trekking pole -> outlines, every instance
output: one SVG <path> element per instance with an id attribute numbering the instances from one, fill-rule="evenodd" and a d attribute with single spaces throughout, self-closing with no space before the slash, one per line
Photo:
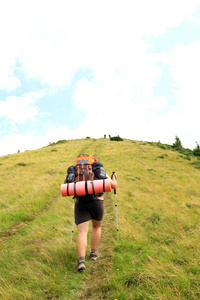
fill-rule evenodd
<path id="1" fill-rule="evenodd" d="M 117 206 L 116 193 L 116 189 L 114 189 L 115 201 L 115 205 L 116 215 L 116 219 L 117 233 L 117 242 L 119 242 L 119 236 L 118 225 L 118 221 Z M 112 179 L 114 174 L 116 173 L 114 172 L 113 171 L 111 178 Z"/>
<path id="2" fill-rule="evenodd" d="M 72 230 L 70 244 L 70 248 L 71 246 L 72 240 L 74 229 L 75 224 L 75 220 L 74 218 Z"/>

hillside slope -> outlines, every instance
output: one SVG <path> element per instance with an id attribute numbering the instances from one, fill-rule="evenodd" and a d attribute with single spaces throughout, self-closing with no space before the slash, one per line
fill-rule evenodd
<path id="1" fill-rule="evenodd" d="M 127 140 L 117 142 L 104 139 L 84 139 L 65 141 L 36 150 L 0 157 L 0 299 L 145 299 L 200 299 L 200 270 L 199 266 L 200 248 L 200 192 L 199 188 L 200 176 L 200 171 L 191 164 L 195 159 L 189 161 L 180 153 L 158 147 L 152 143 Z M 119 225 L 119 243 L 117 243 L 114 192 L 105 194 L 105 211 L 100 248 L 101 257 L 95 264 L 89 261 L 87 255 L 86 272 L 78 275 L 75 270 L 77 258 L 76 247 L 76 237 L 77 233 L 75 229 L 71 248 L 70 242 L 73 220 L 73 209 L 74 205 L 72 197 L 62 197 L 60 193 L 60 186 L 65 179 L 67 167 L 75 163 L 75 156 L 81 153 L 87 153 L 97 156 L 103 163 L 107 173 L 111 175 L 114 170 L 118 175 L 117 202 Z M 90 242 L 88 238 L 88 253 L 89 255 Z"/>

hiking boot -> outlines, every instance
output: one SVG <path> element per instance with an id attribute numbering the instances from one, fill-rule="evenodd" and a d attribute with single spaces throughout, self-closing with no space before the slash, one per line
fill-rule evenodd
<path id="1" fill-rule="evenodd" d="M 90 260 L 95 261 L 97 260 L 98 256 L 99 256 L 97 251 L 93 252 L 91 252 L 90 255 Z"/>
<path id="2" fill-rule="evenodd" d="M 77 267 L 77 271 L 81 272 L 85 270 L 86 269 L 85 265 L 85 261 L 83 260 L 79 260 L 81 261 L 78 261 Z"/>

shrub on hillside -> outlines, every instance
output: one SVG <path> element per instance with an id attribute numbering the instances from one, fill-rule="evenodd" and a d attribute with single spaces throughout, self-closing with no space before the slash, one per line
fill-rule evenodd
<path id="1" fill-rule="evenodd" d="M 68 140 L 60 140 L 56 142 L 49 142 L 49 146 L 53 146 L 59 144 L 63 144 L 68 142 Z"/>
<path id="2" fill-rule="evenodd" d="M 67 140 L 60 140 L 55 143 L 56 144 L 60 144 L 67 143 L 69 141 Z"/>
<path id="3" fill-rule="evenodd" d="M 166 149 L 166 146 L 159 141 L 160 142 L 156 143 L 157 146 L 162 149 Z"/>
<path id="4" fill-rule="evenodd" d="M 23 167 L 29 165 L 23 162 L 20 162 L 15 165 L 22 166 Z"/>
<path id="5" fill-rule="evenodd" d="M 113 141 L 123 141 L 123 139 L 118 135 L 119 136 L 111 137 L 110 140 Z"/>
<path id="6" fill-rule="evenodd" d="M 163 144 L 159 141 L 160 142 L 154 143 L 157 147 L 158 147 L 165 150 L 167 149 L 171 149 L 172 147 L 172 146 L 167 144 Z M 153 146 L 153 142 L 151 143 Z"/>
<path id="7" fill-rule="evenodd" d="M 200 156 L 200 147 L 198 143 L 196 141 L 197 146 L 196 147 L 193 151 L 193 154 L 196 156 Z"/>
<path id="8" fill-rule="evenodd" d="M 200 169 L 200 160 L 197 160 L 193 162 L 190 164 L 194 165 L 195 168 Z"/>
<path id="9" fill-rule="evenodd" d="M 187 156 L 190 155 L 188 156 L 193 156 L 193 151 L 191 149 L 187 148 L 183 148 L 179 150 L 180 153 L 185 155 Z"/>
<path id="10" fill-rule="evenodd" d="M 182 144 L 178 136 L 175 136 L 175 141 L 172 146 L 175 150 L 179 150 L 183 148 L 182 145 Z"/>

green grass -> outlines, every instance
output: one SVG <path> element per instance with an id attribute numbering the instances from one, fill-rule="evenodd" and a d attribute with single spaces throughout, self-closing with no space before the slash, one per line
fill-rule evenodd
<path id="1" fill-rule="evenodd" d="M 191 160 L 186 159 L 167 145 L 163 147 L 161 143 L 154 143 L 124 140 L 120 142 L 103 139 L 89 139 L 62 141 L 37 150 L 0 157 L 0 299 L 46 299 L 50 297 L 54 299 L 160 299 L 200 299 L 200 270 L 199 266 L 200 248 L 200 192 L 199 188 L 200 172 L 196 158 L 191 156 Z M 103 163 L 106 170 L 110 176 L 114 170 L 118 175 L 117 200 L 119 228 L 119 243 L 117 243 L 116 225 L 114 196 L 113 192 L 105 195 L 105 212 L 102 231 L 102 238 L 99 249 L 101 256 L 99 260 L 94 263 L 89 261 L 91 227 L 89 232 L 87 256 L 85 273 L 79 274 L 75 271 L 77 259 L 76 244 L 77 231 L 75 229 L 71 248 L 70 242 L 73 219 L 73 211 L 74 205 L 72 197 L 61 197 L 60 186 L 64 181 L 68 166 L 75 163 L 75 156 L 81 153 L 96 155 Z"/>

